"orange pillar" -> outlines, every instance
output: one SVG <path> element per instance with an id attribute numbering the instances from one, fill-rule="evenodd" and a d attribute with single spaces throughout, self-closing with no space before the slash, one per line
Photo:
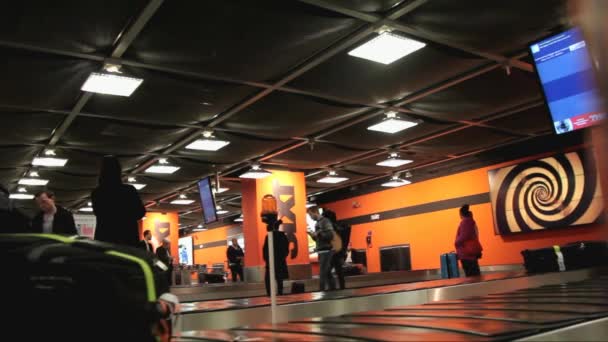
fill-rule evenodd
<path id="1" fill-rule="evenodd" d="M 159 245 L 163 238 L 169 238 L 171 245 L 171 254 L 176 261 L 178 255 L 179 225 L 179 217 L 177 212 L 148 212 L 141 224 L 140 238 L 143 239 L 143 231 L 150 230 L 152 234 L 152 243 L 155 250 Z"/>
<path id="2" fill-rule="evenodd" d="M 243 179 L 242 184 L 242 209 L 244 218 L 243 231 L 245 242 L 245 272 L 247 281 L 262 281 L 264 273 L 264 264 L 262 249 L 266 233 L 266 225 L 262 222 L 260 217 L 262 197 L 267 194 L 273 194 L 278 201 L 279 218 L 284 222 L 280 229 L 287 234 L 290 244 L 290 255 L 287 260 L 290 275 L 290 279 L 305 279 L 311 277 L 311 271 L 308 250 L 308 237 L 306 231 L 306 190 L 304 174 L 300 172 L 278 171 L 271 171 L 272 175 L 263 179 Z"/>

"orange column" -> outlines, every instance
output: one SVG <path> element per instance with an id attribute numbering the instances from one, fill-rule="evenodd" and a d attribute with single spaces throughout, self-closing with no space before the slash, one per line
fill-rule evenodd
<path id="1" fill-rule="evenodd" d="M 271 194 L 275 196 L 278 202 L 279 218 L 284 222 L 280 229 L 286 233 L 290 242 L 290 255 L 287 260 L 290 270 L 290 278 L 294 279 L 311 277 L 308 250 L 308 240 L 306 230 L 306 190 L 304 174 L 300 172 L 272 171 L 272 175 L 266 178 L 257 180 L 245 179 L 242 183 L 242 204 L 244 220 L 243 230 L 246 250 L 245 261 L 246 269 L 255 269 L 259 271 L 264 264 L 262 250 L 264 239 L 266 235 L 266 225 L 262 222 L 260 217 L 262 197 L 267 194 Z M 257 275 L 254 279 L 261 279 Z"/>
<path id="2" fill-rule="evenodd" d="M 171 245 L 171 255 L 177 257 L 178 253 L 179 225 L 179 217 L 177 212 L 148 212 L 146 215 L 144 220 L 142 220 L 140 236 L 143 240 L 143 231 L 148 230 L 152 231 L 152 243 L 155 249 L 158 247 L 163 238 L 169 238 Z"/>

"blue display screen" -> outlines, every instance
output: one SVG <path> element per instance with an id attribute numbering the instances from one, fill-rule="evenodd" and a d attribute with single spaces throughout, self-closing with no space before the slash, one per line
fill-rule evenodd
<path id="1" fill-rule="evenodd" d="M 594 125 L 603 119 L 605 115 L 601 108 L 600 96 L 596 83 L 592 61 L 581 31 L 577 27 L 534 43 L 529 46 L 543 90 L 553 121 L 556 133 L 560 134 Z"/>
<path id="2" fill-rule="evenodd" d="M 201 200 L 201 206 L 203 214 L 203 219 L 206 224 L 211 223 L 217 221 L 217 216 L 215 203 L 211 185 L 210 178 L 208 177 L 199 181 L 198 184 L 199 192 Z"/>

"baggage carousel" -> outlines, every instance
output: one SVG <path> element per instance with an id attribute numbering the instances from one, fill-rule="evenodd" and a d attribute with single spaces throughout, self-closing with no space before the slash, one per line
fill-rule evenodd
<path id="1" fill-rule="evenodd" d="M 515 272 L 500 273 L 474 278 L 462 278 L 343 291 L 295 295 L 280 297 L 279 315 L 287 322 L 274 324 L 253 321 L 227 330 L 212 329 L 204 322 L 184 324 L 187 328 L 176 333 L 175 341 L 233 341 L 256 340 L 291 341 L 396 341 L 419 340 L 439 341 L 498 340 L 544 341 L 559 340 L 608 340 L 608 279 L 606 269 L 585 269 L 574 271 L 529 276 Z M 193 318 L 201 313 L 228 312 L 234 316 L 245 316 L 243 310 L 264 310 L 267 304 L 260 300 L 249 303 L 236 302 L 226 307 L 209 307 L 199 306 L 184 309 L 179 319 Z M 336 310 L 307 310 L 311 303 L 325 304 L 314 308 L 340 308 L 336 311 L 352 311 L 335 314 Z M 352 304 L 362 300 L 366 305 L 359 306 Z M 376 308 L 358 310 L 364 306 Z"/>
<path id="2" fill-rule="evenodd" d="M 187 302 L 191 302 L 224 299 L 235 299 L 265 296 L 265 288 L 263 283 L 226 282 L 228 283 L 214 284 L 181 285 L 171 286 L 171 293 L 176 294 L 182 303 Z M 396 271 L 366 274 L 346 277 L 346 287 L 350 289 L 374 286 L 387 285 L 435 280 L 440 279 L 440 270 L 436 269 L 425 269 L 427 270 L 403 271 Z M 522 265 L 495 265 L 481 267 L 483 273 L 490 273 L 510 271 L 521 271 L 524 269 Z M 306 291 L 310 292 L 315 291 L 319 288 L 319 281 L 317 277 L 312 279 L 300 280 L 297 281 L 304 284 Z M 286 280 L 284 283 L 285 294 L 289 294 L 291 289 L 291 285 L 294 281 Z"/>
<path id="3" fill-rule="evenodd" d="M 322 316 L 329 317 L 348 315 L 359 312 L 384 310 L 396 307 L 416 305 L 473 297 L 485 296 L 490 294 L 529 289 L 544 286 L 583 281 L 604 274 L 602 269 L 585 269 L 581 270 L 528 276 L 523 272 L 499 272 L 478 277 L 435 280 L 412 283 L 377 286 L 339 291 L 306 293 L 282 296 L 277 298 L 277 316 L 284 322 L 295 322 L 300 320 Z M 177 317 L 176 330 L 183 333 L 213 329 L 227 329 L 244 326 L 251 326 L 270 322 L 270 300 L 266 297 L 257 297 L 189 303 L 184 303 Z M 490 301 L 479 304 L 500 307 L 507 300 L 498 297 Z M 442 302 L 447 305 L 454 305 L 450 302 Z M 517 300 L 508 299 L 513 302 L 519 304 Z M 529 300 L 522 297 L 521 302 Z"/>

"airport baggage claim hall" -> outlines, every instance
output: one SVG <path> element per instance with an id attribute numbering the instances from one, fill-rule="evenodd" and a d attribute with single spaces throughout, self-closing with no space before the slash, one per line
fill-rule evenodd
<path id="1" fill-rule="evenodd" d="M 27 304 L 4 323 L 15 327 L 29 317 L 20 340 L 47 340 L 184 341 L 323 341 L 608 340 L 608 227 L 605 219 L 608 179 L 604 115 L 603 19 L 608 11 L 602 1 L 352 0 L 186 0 L 27 1 L 7 3 L 0 15 L 0 161 L 0 254 L 8 267 L 4 286 Z"/>

